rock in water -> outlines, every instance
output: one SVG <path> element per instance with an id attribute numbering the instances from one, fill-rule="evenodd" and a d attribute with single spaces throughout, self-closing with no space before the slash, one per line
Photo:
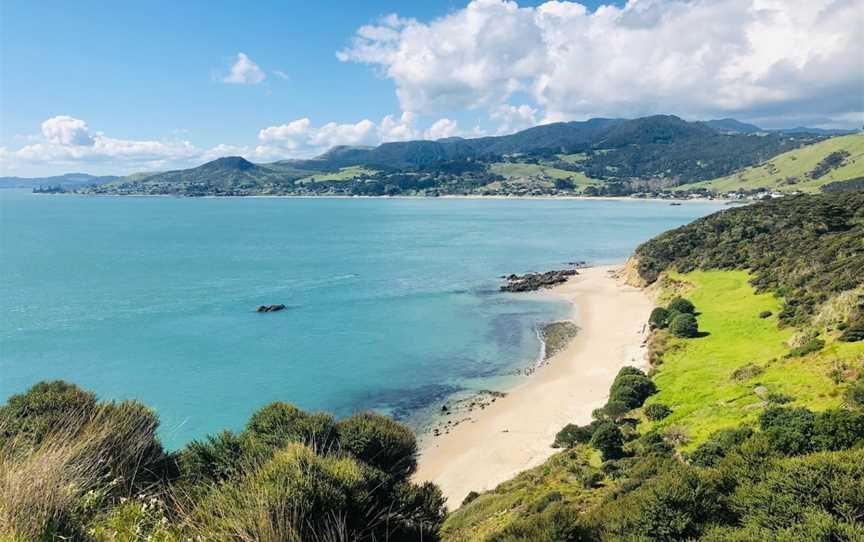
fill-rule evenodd
<path id="1" fill-rule="evenodd" d="M 548 288 L 567 281 L 570 276 L 579 274 L 575 269 L 567 269 L 565 270 L 550 271 L 543 273 L 530 273 L 523 275 L 510 274 L 506 279 L 508 283 L 500 287 L 500 291 L 509 292 L 524 292 L 535 291 L 544 288 Z"/>
<path id="2" fill-rule="evenodd" d="M 262 305 L 257 308 L 257 312 L 273 312 L 280 311 L 286 308 L 285 304 L 275 304 L 271 305 Z"/>

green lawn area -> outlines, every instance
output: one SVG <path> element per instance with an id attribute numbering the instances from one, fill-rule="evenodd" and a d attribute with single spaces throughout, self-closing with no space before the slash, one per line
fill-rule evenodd
<path id="1" fill-rule="evenodd" d="M 822 352 L 799 358 L 783 358 L 790 348 L 786 343 L 796 331 L 791 328 L 778 329 L 777 315 L 782 302 L 771 293 L 757 294 L 748 282 L 750 275 L 744 271 L 695 271 L 687 274 L 670 274 L 670 278 L 688 283 L 690 288 L 686 295 L 694 304 L 698 313 L 699 328 L 706 336 L 690 339 L 672 339 L 654 378 L 659 391 L 645 404 L 664 403 L 673 409 L 673 414 L 661 422 L 654 424 L 646 420 L 640 427 L 644 432 L 655 426 L 667 428 L 671 426 L 682 427 L 690 440 L 685 449 L 692 449 L 715 430 L 757 420 L 766 403 L 753 392 L 757 386 L 766 386 L 770 392 L 787 394 L 793 398 L 792 406 L 806 406 L 817 411 L 840 405 L 842 393 L 829 374 L 833 365 L 838 360 L 860 365 L 864 349 L 864 344 L 830 342 Z M 765 371 L 744 381 L 733 381 L 732 372 L 748 364 L 756 364 Z M 771 311 L 773 315 L 765 319 L 758 317 L 761 311 Z"/>
<path id="2" fill-rule="evenodd" d="M 560 160 L 570 163 L 577 163 L 586 160 L 588 156 L 584 153 L 578 153 L 576 154 L 559 154 L 558 157 Z"/>
<path id="3" fill-rule="evenodd" d="M 590 178 L 579 172 L 572 172 L 540 164 L 498 162 L 490 165 L 490 172 L 503 176 L 512 182 L 517 181 L 521 178 L 527 178 L 531 177 L 548 181 L 548 185 L 551 187 L 556 179 L 569 179 L 574 182 L 577 190 L 581 191 L 588 186 L 596 185 L 600 182 Z"/>
<path id="4" fill-rule="evenodd" d="M 365 168 L 361 166 L 342 167 L 339 171 L 312 175 L 298 180 L 298 182 L 303 183 L 352 180 L 358 177 L 376 174 L 376 170 Z"/>
<path id="5" fill-rule="evenodd" d="M 675 189 L 680 190 L 705 188 L 718 192 L 724 192 L 747 189 L 765 188 L 780 191 L 791 191 L 818 192 L 820 186 L 831 182 L 851 179 L 864 176 L 864 132 L 850 135 L 834 137 L 823 141 L 784 153 L 758 165 L 750 167 L 729 176 L 693 184 L 681 185 Z M 818 179 L 812 179 L 808 177 L 820 161 L 830 154 L 843 149 L 849 153 L 844 165 L 829 172 Z M 786 179 L 794 177 L 799 181 L 795 184 L 787 184 Z"/>

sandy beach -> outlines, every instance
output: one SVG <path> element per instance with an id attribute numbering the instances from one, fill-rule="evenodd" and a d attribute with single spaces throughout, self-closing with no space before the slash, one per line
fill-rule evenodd
<path id="1" fill-rule="evenodd" d="M 580 328 L 578 336 L 534 373 L 507 394 L 442 435 L 424 440 L 415 480 L 433 481 L 442 488 L 451 509 L 458 507 L 468 492 L 490 490 L 519 472 L 540 464 L 557 451 L 550 446 L 556 433 L 567 423 L 583 424 L 590 421 L 592 410 L 603 405 L 615 374 L 624 365 L 642 366 L 644 362 L 644 328 L 653 304 L 646 292 L 624 284 L 615 274 L 619 266 L 600 266 L 582 270 L 564 284 L 538 294 L 562 297 L 574 304 L 574 320 Z"/>

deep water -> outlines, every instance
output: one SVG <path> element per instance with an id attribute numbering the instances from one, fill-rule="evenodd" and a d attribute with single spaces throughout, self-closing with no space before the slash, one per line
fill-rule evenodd
<path id="1" fill-rule="evenodd" d="M 576 259 L 599 263 L 622 262 L 638 243 L 662 231 L 722 208 L 717 204 L 689 203 L 676 207 L 660 202 L 545 200 L 368 199 L 200 199 L 39 196 L 20 191 L 0 190 L 0 401 L 42 379 L 67 379 L 110 399 L 136 398 L 156 409 L 162 421 L 161 437 L 170 448 L 224 428 L 240 429 L 253 409 L 276 399 L 344 415 L 368 407 L 403 418 L 456 391 L 501 386 L 501 377 L 532 362 L 540 351 L 535 326 L 570 313 L 565 304 L 497 292 L 500 274 L 559 268 Z M 256 314 L 257 305 L 283 303 L 288 309 L 276 313 Z"/>

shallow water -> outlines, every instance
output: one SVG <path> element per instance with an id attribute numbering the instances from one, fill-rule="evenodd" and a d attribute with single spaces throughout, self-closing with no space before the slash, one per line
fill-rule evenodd
<path id="1" fill-rule="evenodd" d="M 161 437 L 170 448 L 224 428 L 240 428 L 254 409 L 276 399 L 341 415 L 369 407 L 402 418 L 456 391 L 501 385 L 501 376 L 532 363 L 540 349 L 534 327 L 569 314 L 566 304 L 497 292 L 500 274 L 557 268 L 577 259 L 600 264 L 623 261 L 637 244 L 662 231 L 722 208 L 718 204 L 688 203 L 676 208 L 660 202 L 548 200 L 328 199 L 201 199 L 35 196 L 22 191 L 0 190 L 0 401 L 42 379 L 63 378 L 95 391 L 103 398 L 137 398 L 157 410 L 162 421 Z M 289 308 L 279 313 L 256 314 L 257 305 L 283 303 Z"/>

